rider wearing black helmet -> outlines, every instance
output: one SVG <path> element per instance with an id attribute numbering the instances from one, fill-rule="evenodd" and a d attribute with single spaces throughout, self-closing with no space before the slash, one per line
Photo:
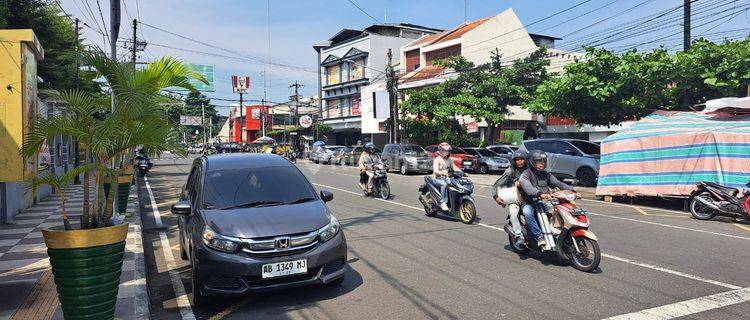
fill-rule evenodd
<path id="1" fill-rule="evenodd" d="M 528 168 L 527 162 L 528 154 L 525 150 L 517 150 L 512 155 L 511 167 L 505 170 L 503 174 L 494 184 L 492 188 L 492 198 L 501 206 L 507 206 L 510 214 L 511 222 L 516 238 L 517 245 L 522 246 L 525 242 L 522 232 L 521 225 L 518 218 L 520 208 L 519 204 L 513 203 L 508 204 L 504 203 L 503 199 L 498 197 L 498 189 L 505 188 L 516 187 L 519 185 L 518 180 L 523 172 Z"/>
<path id="2" fill-rule="evenodd" d="M 529 155 L 530 168 L 524 171 L 519 178 L 521 189 L 521 195 L 524 202 L 522 209 L 529 230 L 540 247 L 546 245 L 546 242 L 535 216 L 534 198 L 541 198 L 545 200 L 551 199 L 552 188 L 556 187 L 562 190 L 573 190 L 572 187 L 560 181 L 547 171 L 547 154 L 539 150 L 532 150 Z"/>
<path id="3" fill-rule="evenodd" d="M 358 165 L 359 167 L 361 177 L 360 182 L 361 187 L 367 188 L 367 193 L 372 193 L 374 172 L 373 171 L 373 166 L 382 162 L 379 156 L 375 153 L 376 149 L 374 144 L 371 142 L 369 142 L 364 145 L 362 154 L 361 154 Z M 364 181 L 366 177 L 366 185 Z"/>

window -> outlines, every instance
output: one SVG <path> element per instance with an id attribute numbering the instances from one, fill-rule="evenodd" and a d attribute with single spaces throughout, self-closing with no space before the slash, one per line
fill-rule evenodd
<path id="1" fill-rule="evenodd" d="M 489 150 L 485 149 L 476 149 L 475 152 L 476 152 L 482 156 L 485 157 L 494 157 L 498 156 L 497 154 Z"/>
<path id="2" fill-rule="evenodd" d="M 425 150 L 420 146 L 416 145 L 407 145 L 403 146 L 403 152 L 406 154 L 412 155 L 416 154 L 417 155 L 421 155 L 425 154 Z"/>
<path id="3" fill-rule="evenodd" d="M 456 147 L 452 147 L 451 150 L 451 154 L 466 154 L 466 151 L 460 148 Z"/>
<path id="4" fill-rule="evenodd" d="M 524 142 L 524 145 L 529 152 L 533 150 L 541 150 L 541 146 L 540 142 L 536 141 L 527 141 L 529 142 Z"/>
<path id="5" fill-rule="evenodd" d="M 346 116 L 351 115 L 351 98 L 341 98 L 340 101 L 341 116 Z"/>
<path id="6" fill-rule="evenodd" d="M 390 154 L 393 148 L 394 147 L 390 145 L 386 145 L 383 150 L 383 154 L 385 155 L 386 154 Z"/>
<path id="7" fill-rule="evenodd" d="M 507 147 L 493 147 L 488 149 L 498 154 L 512 154 L 513 150 Z"/>
<path id="8" fill-rule="evenodd" d="M 346 82 L 350 80 L 350 63 L 346 62 L 342 64 L 339 67 L 341 74 L 341 82 Z"/>
<path id="9" fill-rule="evenodd" d="M 548 153 L 561 154 L 565 154 L 565 150 L 568 149 L 572 149 L 569 145 L 563 142 L 557 141 L 541 141 L 540 144 L 540 149 Z"/>
<path id="10" fill-rule="evenodd" d="M 277 167 L 248 168 L 208 171 L 205 180 L 204 205 L 208 207 L 219 208 L 260 201 L 273 201 L 288 203 L 303 198 L 316 198 L 316 193 L 304 176 L 296 168 L 289 166 L 275 166 Z"/>
<path id="11" fill-rule="evenodd" d="M 363 59 L 352 60 L 355 62 L 350 64 L 350 79 L 353 80 L 364 78 L 364 70 L 365 60 Z"/>
<path id="12" fill-rule="evenodd" d="M 327 100 L 327 108 L 328 116 L 329 118 L 338 117 L 341 115 L 341 111 L 339 107 L 339 100 Z"/>
<path id="13" fill-rule="evenodd" d="M 332 66 L 326 67 L 326 84 L 328 85 L 332 85 L 340 83 L 339 72 L 339 67 L 338 65 L 334 65 Z"/>
<path id="14" fill-rule="evenodd" d="M 576 147 L 581 151 L 586 154 L 591 155 L 599 155 L 600 153 L 600 146 L 593 143 L 588 142 L 584 141 L 577 141 L 573 140 L 575 141 L 569 141 L 570 143 Z"/>
<path id="15" fill-rule="evenodd" d="M 465 149 L 464 152 L 470 155 L 478 156 L 478 154 L 476 150 L 472 149 Z"/>

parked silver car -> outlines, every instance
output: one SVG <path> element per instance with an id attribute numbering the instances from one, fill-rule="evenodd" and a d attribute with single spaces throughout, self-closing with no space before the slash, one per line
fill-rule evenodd
<path id="1" fill-rule="evenodd" d="M 524 141 L 520 149 L 528 151 L 535 150 L 542 150 L 548 154 L 548 171 L 559 178 L 572 178 L 577 179 L 579 183 L 585 186 L 595 186 L 597 181 L 599 169 L 600 146 L 588 141 L 572 139 L 539 139 Z"/>
<path id="2" fill-rule="evenodd" d="M 336 151 L 339 149 L 344 148 L 344 146 L 332 145 L 328 145 L 326 146 L 322 146 L 315 155 L 314 161 L 317 163 L 331 164 L 334 153 Z"/>
<path id="3" fill-rule="evenodd" d="M 477 172 L 481 174 L 486 174 L 490 172 L 494 172 L 503 171 L 507 169 L 510 165 L 510 161 L 498 154 L 490 150 L 484 148 L 468 147 L 461 147 L 467 154 L 472 155 L 476 157 L 478 163 Z"/>
<path id="4" fill-rule="evenodd" d="M 383 161 L 389 168 L 398 169 L 401 174 L 406 175 L 413 172 L 426 173 L 432 171 L 432 157 L 421 146 L 412 144 L 387 144 L 384 147 L 381 157 Z"/>
<path id="5" fill-rule="evenodd" d="M 495 145 L 490 145 L 484 148 L 496 153 L 502 157 L 511 160 L 512 154 L 515 151 L 519 148 L 519 146 L 507 144 L 493 144 Z"/>

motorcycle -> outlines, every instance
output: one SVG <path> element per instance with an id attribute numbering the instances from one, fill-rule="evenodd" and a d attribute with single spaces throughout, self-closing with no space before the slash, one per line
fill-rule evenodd
<path id="1" fill-rule="evenodd" d="M 368 175 L 364 172 L 360 172 L 360 186 L 365 196 L 378 196 L 385 200 L 389 199 L 391 193 L 390 186 L 388 182 L 387 173 L 387 168 L 384 164 L 380 163 L 373 166 L 373 170 L 374 174 L 373 179 L 373 189 L 372 193 L 368 192 L 367 187 Z"/>
<path id="2" fill-rule="evenodd" d="M 734 218 L 735 220 L 742 219 L 750 219 L 750 190 L 743 191 L 738 188 L 724 186 L 716 183 L 705 181 L 697 182 L 697 189 L 691 193 L 690 211 L 692 216 L 696 219 L 703 220 L 709 220 L 716 216 L 725 216 Z M 750 188 L 750 182 L 745 186 Z"/>
<path id="3" fill-rule="evenodd" d="M 533 241 L 528 241 L 522 246 L 516 245 L 515 236 L 510 220 L 504 228 L 509 237 L 510 246 L 513 251 L 519 254 L 527 254 L 533 249 L 541 252 L 550 251 L 556 252 L 559 258 L 570 262 L 575 269 L 586 272 L 591 272 L 597 268 L 601 259 L 601 254 L 596 235 L 588 229 L 590 224 L 586 211 L 575 204 L 576 194 L 568 189 L 552 193 L 552 199 L 546 201 L 539 198 L 534 199 L 536 212 L 536 218 L 545 238 L 546 245 L 540 247 Z M 524 216 L 520 214 L 519 219 L 522 225 L 522 232 L 525 239 L 530 239 L 531 235 L 527 230 Z M 560 226 L 560 233 L 556 234 L 552 230 L 548 217 L 552 217 Z"/>
<path id="4" fill-rule="evenodd" d="M 139 156 L 137 157 L 138 169 L 138 176 L 140 177 L 144 177 L 152 167 L 153 163 L 145 156 Z"/>
<path id="5" fill-rule="evenodd" d="M 447 190 L 448 198 L 447 205 L 449 210 L 443 211 L 439 205 L 440 193 L 439 187 L 434 184 L 431 176 L 424 176 L 425 183 L 421 185 L 418 189 L 420 193 L 419 200 L 423 205 L 425 212 L 428 217 L 433 217 L 440 213 L 457 218 L 462 222 L 466 224 L 470 224 L 474 222 L 477 216 L 475 202 L 471 195 L 473 192 L 473 184 L 462 171 L 451 172 L 448 182 Z"/>

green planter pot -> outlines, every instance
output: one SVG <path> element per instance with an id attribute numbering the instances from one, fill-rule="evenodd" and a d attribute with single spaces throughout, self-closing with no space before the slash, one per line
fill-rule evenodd
<path id="1" fill-rule="evenodd" d="M 127 211 L 127 206 L 129 195 L 132 178 L 132 175 L 125 175 L 118 177 L 118 187 L 117 193 L 118 209 L 118 213 L 123 214 Z M 103 184 L 104 187 L 105 197 L 108 197 L 110 189 L 110 184 L 107 180 Z"/>
<path id="2" fill-rule="evenodd" d="M 65 319 L 113 319 L 118 292 L 128 226 L 125 224 L 117 226 L 93 229 L 68 231 L 54 228 L 46 229 L 42 231 L 46 243 L 63 315 Z"/>

